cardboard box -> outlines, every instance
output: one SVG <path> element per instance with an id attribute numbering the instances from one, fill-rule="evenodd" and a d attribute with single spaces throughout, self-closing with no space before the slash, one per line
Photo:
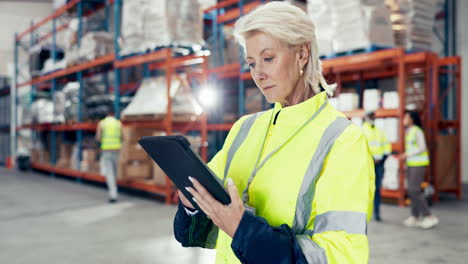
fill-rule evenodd
<path id="1" fill-rule="evenodd" d="M 155 184 L 160 185 L 166 185 L 166 177 L 167 177 L 163 170 L 159 167 L 157 163 L 153 162 L 153 175 L 152 179 Z"/>
<path id="2" fill-rule="evenodd" d="M 71 159 L 61 158 L 57 161 L 56 165 L 57 167 L 62 168 L 71 168 Z"/>
<path id="3" fill-rule="evenodd" d="M 70 160 L 72 155 L 73 147 L 73 145 L 71 144 L 60 144 L 59 149 L 59 159 Z"/>
<path id="4" fill-rule="evenodd" d="M 124 144 L 123 142 L 120 152 L 120 159 L 123 161 L 128 161 L 132 160 L 145 161 L 149 160 L 150 158 L 148 155 L 138 143 L 125 142 Z"/>
<path id="5" fill-rule="evenodd" d="M 123 179 L 127 180 L 131 180 L 146 179 L 151 177 L 151 171 L 152 167 L 150 162 L 138 161 L 132 161 L 125 164 Z"/>
<path id="6" fill-rule="evenodd" d="M 432 155 L 436 159 L 432 159 L 431 162 L 435 162 L 437 165 L 437 171 L 435 177 L 440 189 L 453 189 L 457 187 L 457 169 L 457 165 L 455 161 L 457 150 L 457 139 L 455 135 L 438 135 L 437 138 L 438 147 L 438 151 Z"/>
<path id="7" fill-rule="evenodd" d="M 98 150 L 94 149 L 84 149 L 82 153 L 82 160 L 85 161 L 96 161 L 97 159 Z"/>
<path id="8" fill-rule="evenodd" d="M 134 126 L 123 126 L 122 131 L 122 137 L 124 142 L 138 143 L 137 142 L 138 140 L 145 136 L 150 136 L 154 133 L 154 129 L 150 128 L 141 128 Z"/>

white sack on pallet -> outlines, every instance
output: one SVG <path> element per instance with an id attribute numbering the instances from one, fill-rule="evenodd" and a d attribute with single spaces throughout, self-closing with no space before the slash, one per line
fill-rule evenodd
<path id="1" fill-rule="evenodd" d="M 319 49 L 319 55 L 329 55 L 333 53 L 332 44 L 332 40 L 333 28 L 331 24 L 331 8 L 329 3 L 325 0 L 309 0 L 307 4 L 307 12 L 311 18 L 314 23 L 316 36 L 317 41 Z"/>
<path id="2" fill-rule="evenodd" d="M 89 61 L 109 54 L 113 53 L 114 49 L 113 44 L 113 38 L 112 33 L 106 32 L 89 32 L 82 38 L 79 53 L 80 60 L 85 61 Z"/>
<path id="3" fill-rule="evenodd" d="M 398 141 L 399 137 L 399 122 L 398 118 L 386 118 L 384 122 L 384 131 L 388 139 L 391 143 L 394 143 Z"/>
<path id="4" fill-rule="evenodd" d="M 382 183 L 382 187 L 385 189 L 392 190 L 397 190 L 399 187 L 399 179 L 398 175 L 399 165 L 399 161 L 396 157 L 392 156 L 389 156 L 386 160 L 384 164 L 384 175 Z"/>
<path id="5" fill-rule="evenodd" d="M 316 37 L 319 44 L 320 55 L 328 55 L 333 52 L 342 52 L 365 48 L 375 45 L 380 46 L 392 47 L 394 43 L 390 18 L 390 12 L 383 4 L 383 0 L 308 0 L 308 13 L 314 22 L 316 27 Z"/>
<path id="6" fill-rule="evenodd" d="M 342 111 L 350 111 L 355 110 L 358 108 L 359 102 L 359 96 L 355 93 L 341 93 L 338 97 L 338 106 L 337 110 Z"/>
<path id="7" fill-rule="evenodd" d="M 332 35 L 334 52 L 341 52 L 370 47 L 373 45 L 389 47 L 395 46 L 394 45 L 392 26 L 390 19 L 390 11 L 383 5 L 374 6 L 359 4 L 336 7 L 332 10 L 332 14 L 334 30 Z"/>
<path id="8" fill-rule="evenodd" d="M 200 7 L 200 8 L 202 11 L 216 5 L 217 4 L 217 0 L 198 0 Z"/>
<path id="9" fill-rule="evenodd" d="M 31 107 L 31 111 L 33 115 L 32 120 L 33 123 L 52 123 L 53 121 L 53 103 L 51 100 L 45 99 L 39 99 L 32 103 Z"/>
<path id="10" fill-rule="evenodd" d="M 388 109 L 395 109 L 399 107 L 399 97 L 398 92 L 394 91 L 389 91 L 391 92 L 384 92 L 383 99 L 383 108 Z"/>
<path id="11" fill-rule="evenodd" d="M 53 95 L 53 122 L 56 123 L 64 123 L 65 119 L 65 95 L 63 91 L 56 91 Z"/>
<path id="12" fill-rule="evenodd" d="M 374 111 L 380 108 L 380 97 L 381 99 L 380 91 L 376 89 L 367 89 L 364 91 L 363 106 L 364 110 L 367 111 Z"/>
<path id="13" fill-rule="evenodd" d="M 122 112 L 122 116 L 150 115 L 167 114 L 167 94 L 166 77 L 158 77 L 156 78 L 150 78 L 144 79 L 131 102 Z M 200 114 L 201 109 L 200 105 L 196 102 L 187 89 L 191 89 L 187 85 L 184 75 L 179 75 L 180 79 L 174 76 L 171 82 L 170 94 L 172 99 L 172 112 L 175 114 Z"/>
<path id="14" fill-rule="evenodd" d="M 122 20 L 121 49 L 121 55 L 127 55 L 133 53 L 144 52 L 148 50 L 152 50 L 158 47 L 166 47 L 170 45 L 179 46 L 185 46 L 200 45 L 203 41 L 203 21 L 202 12 L 197 0 L 181 0 L 177 1 L 161 0 L 125 0 L 123 4 Z"/>

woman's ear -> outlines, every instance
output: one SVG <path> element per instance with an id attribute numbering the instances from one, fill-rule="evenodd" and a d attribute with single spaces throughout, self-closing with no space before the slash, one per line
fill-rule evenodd
<path id="1" fill-rule="evenodd" d="M 298 59 L 300 68 L 303 69 L 304 67 L 307 63 L 309 59 L 310 53 L 308 45 L 306 43 L 299 45 Z"/>

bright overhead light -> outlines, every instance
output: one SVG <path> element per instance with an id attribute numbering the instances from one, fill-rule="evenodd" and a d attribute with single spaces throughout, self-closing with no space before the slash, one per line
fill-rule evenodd
<path id="1" fill-rule="evenodd" d="M 215 106 L 217 102 L 217 94 L 215 90 L 211 87 L 202 87 L 199 93 L 199 102 L 206 108 L 211 108 Z"/>

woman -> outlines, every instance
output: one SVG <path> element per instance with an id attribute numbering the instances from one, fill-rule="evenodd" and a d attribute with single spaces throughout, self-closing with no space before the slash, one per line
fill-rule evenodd
<path id="1" fill-rule="evenodd" d="M 401 159 L 406 159 L 407 169 L 408 192 L 411 202 L 411 216 L 404 221 L 404 225 L 408 227 L 420 227 L 426 229 L 431 228 L 438 224 L 439 221 L 437 217 L 432 216 L 423 192 L 421 188 L 421 184 L 424 180 L 426 169 L 429 164 L 429 157 L 423 132 L 420 119 L 418 113 L 413 111 L 407 111 L 403 121 L 406 128 L 405 143 L 405 153 L 401 155 Z"/>
<path id="2" fill-rule="evenodd" d="M 368 259 L 368 240 L 366 234 L 366 226 L 372 211 L 372 199 L 374 192 L 374 171 L 372 158 L 362 131 L 327 103 L 327 95 L 333 94 L 334 86 L 327 85 L 322 75 L 313 23 L 302 10 L 284 2 L 271 2 L 260 7 L 238 20 L 235 26 L 235 35 L 243 48 L 254 81 L 269 103 L 275 103 L 274 109 L 243 117 L 234 124 L 221 150 L 208 165 L 217 176 L 226 181 L 232 204 L 225 206 L 215 200 L 196 180 L 192 179 L 193 187 L 186 187 L 205 214 L 195 211 L 189 201 L 179 192 L 181 202 L 174 221 L 175 237 L 184 246 L 197 246 L 217 249 L 216 263 L 324 263 L 366 263 Z M 320 92 L 319 83 L 326 91 Z"/>

